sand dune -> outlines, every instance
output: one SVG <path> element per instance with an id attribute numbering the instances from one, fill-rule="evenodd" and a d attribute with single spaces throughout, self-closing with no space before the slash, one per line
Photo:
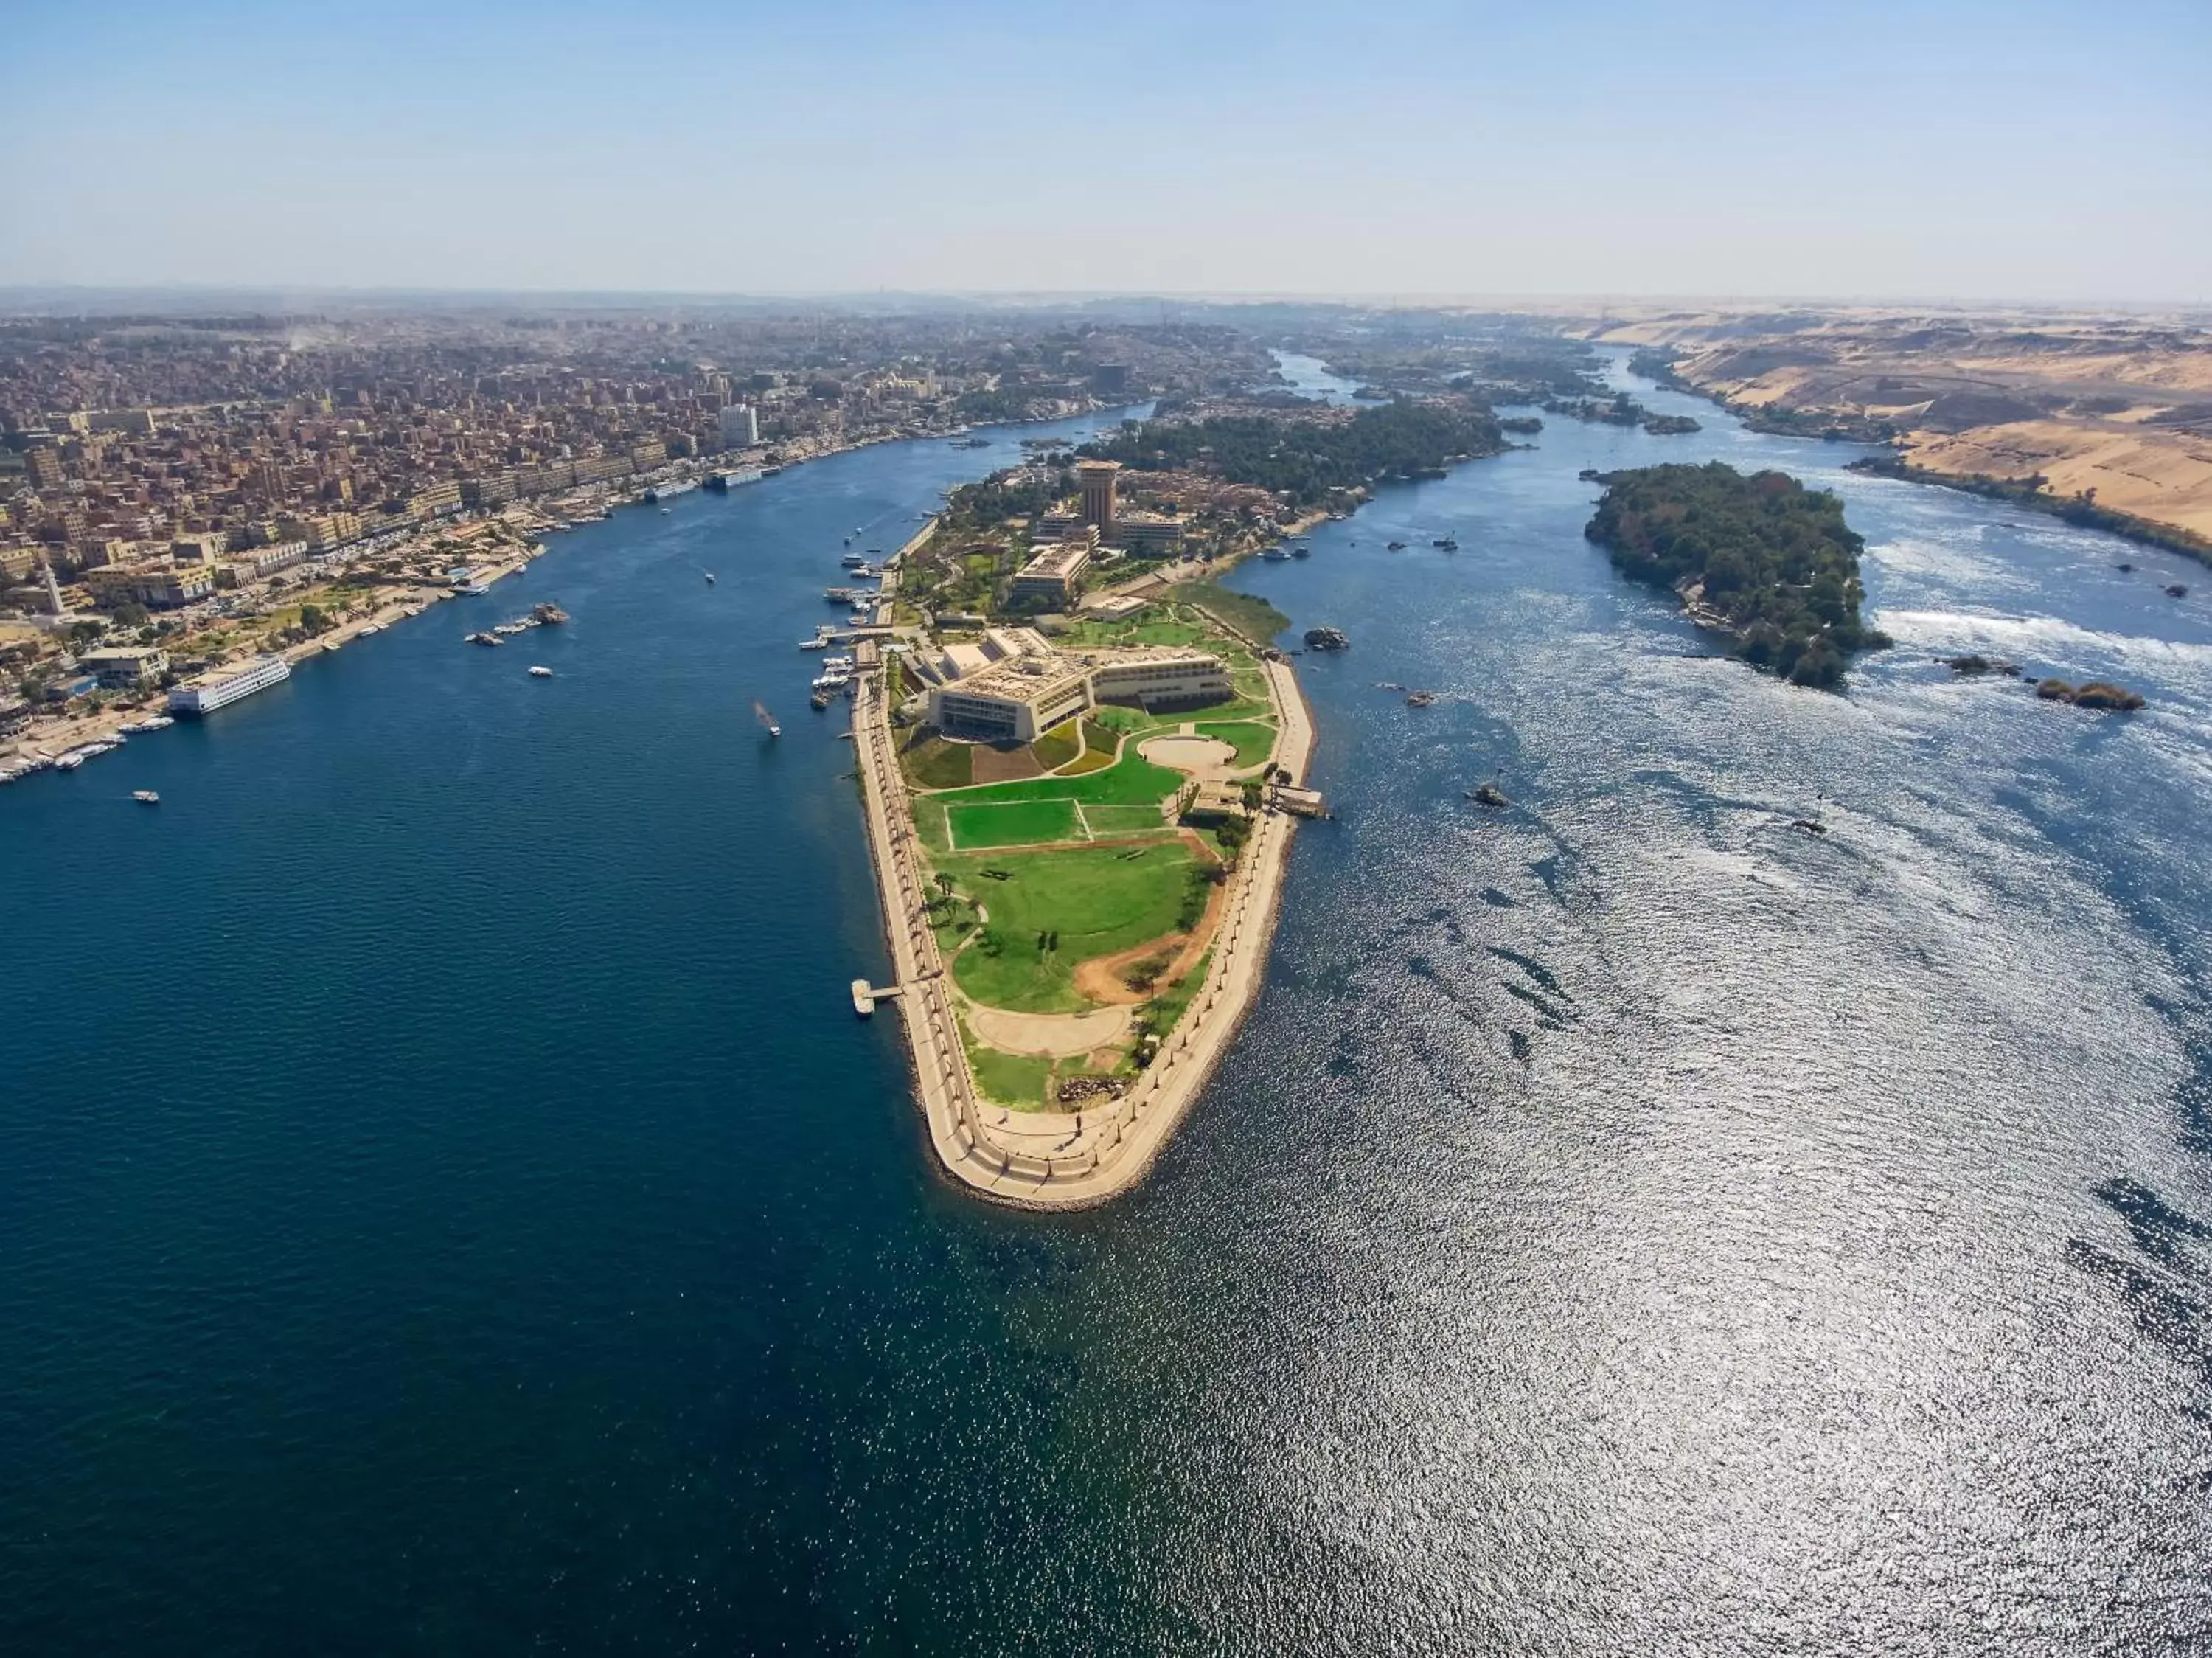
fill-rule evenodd
<path id="1" fill-rule="evenodd" d="M 2029 315 L 2016 312 L 1732 311 L 1687 308 L 1611 321 L 1590 332 L 1606 342 L 1673 346 L 1678 373 L 1695 386 L 1745 410 L 1887 424 L 1912 466 L 1955 476 L 2044 477 L 2047 492 L 2069 497 L 2094 489 L 2098 505 L 2212 539 L 2212 334 L 2177 318 Z"/>

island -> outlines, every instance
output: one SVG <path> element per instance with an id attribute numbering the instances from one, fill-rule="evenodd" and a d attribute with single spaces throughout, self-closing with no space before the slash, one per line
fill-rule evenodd
<path id="1" fill-rule="evenodd" d="M 1377 487 L 1506 447 L 1482 400 L 1452 391 L 1347 407 L 1200 398 L 1074 452 L 1047 451 L 951 494 L 944 511 L 883 564 L 872 625 L 854 629 L 854 735 L 895 984 L 854 985 L 855 1012 L 897 1008 L 932 1146 L 950 1176 L 976 1193 L 1024 1207 L 1061 1209 L 1109 1201 L 1140 1179 L 1191 1106 L 1259 993 L 1294 829 L 1327 805 L 1305 783 L 1314 728 L 1287 654 L 1272 643 L 1290 621 L 1264 600 L 1222 588 L 1212 576 L 1248 556 L 1287 558 L 1279 543 L 1316 519 L 1351 512 Z M 1341 647 L 1340 632 L 1316 629 L 1312 648 Z"/>
<path id="2" fill-rule="evenodd" d="M 1604 474 L 1606 491 L 1584 534 L 1607 549 L 1617 569 L 1636 579 L 1672 589 L 1696 623 L 1729 637 L 1737 656 L 1802 686 L 1832 689 L 1840 685 L 1853 654 L 1888 646 L 1888 637 L 1863 624 L 1859 558 L 1863 541 L 1844 521 L 1841 502 L 1831 493 L 1807 490 L 1796 478 L 1771 470 L 1745 476 L 1723 462 L 1698 466 L 1674 464 Z"/>

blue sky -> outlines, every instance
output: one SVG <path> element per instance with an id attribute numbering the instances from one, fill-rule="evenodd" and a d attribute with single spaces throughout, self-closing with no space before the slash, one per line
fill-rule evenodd
<path id="1" fill-rule="evenodd" d="M 776 4 L 355 3 L 1 0 L 0 282 L 799 291 L 884 289 L 1483 295 L 1656 295 L 2212 300 L 2212 0 L 2112 0 L 2111 3 L 1525 0 L 1523 3 L 892 4 L 853 0 Z"/>

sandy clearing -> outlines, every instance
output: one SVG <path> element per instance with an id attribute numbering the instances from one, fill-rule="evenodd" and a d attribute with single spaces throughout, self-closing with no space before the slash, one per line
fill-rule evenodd
<path id="1" fill-rule="evenodd" d="M 1033 1057 L 1075 1058 L 1121 1041 L 1127 1033 L 1133 1013 L 1127 1006 L 1107 1007 L 1085 1014 L 1053 1015 L 1019 1013 L 969 1003 L 966 1012 L 970 1028 L 980 1039 L 1004 1051 Z"/>
<path id="2" fill-rule="evenodd" d="M 1234 765 L 1237 752 L 1232 745 L 1217 739 L 1194 735 L 1170 734 L 1150 738 L 1139 743 L 1138 752 L 1146 759 L 1194 777 L 1209 779 L 1227 777 Z"/>

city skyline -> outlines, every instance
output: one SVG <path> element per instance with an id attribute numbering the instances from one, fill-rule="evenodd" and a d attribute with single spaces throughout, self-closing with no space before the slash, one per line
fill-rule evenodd
<path id="1" fill-rule="evenodd" d="M 922 16 L 860 0 L 787 14 L 750 6 L 664 14 L 638 28 L 573 6 L 410 3 L 363 15 L 222 3 L 179 14 L 123 3 L 20 17 L 12 29 L 19 91 L 2 120 L 18 160 L 0 194 L 17 231 L 0 247 L 0 285 L 733 295 L 1120 294 L 1441 297 L 1746 296 L 2191 304 L 2212 295 L 2212 214 L 2203 210 L 2212 144 L 2195 92 L 2212 53 L 2212 16 L 2166 0 L 2105 13 L 2063 5 L 1817 8 L 1786 33 L 1749 4 L 1584 5 L 1567 17 L 1404 3 L 1358 21 L 1310 6 L 1124 7 L 1108 22 L 970 3 Z M 1079 186 L 1103 192 L 1109 210 L 1067 233 Z"/>

